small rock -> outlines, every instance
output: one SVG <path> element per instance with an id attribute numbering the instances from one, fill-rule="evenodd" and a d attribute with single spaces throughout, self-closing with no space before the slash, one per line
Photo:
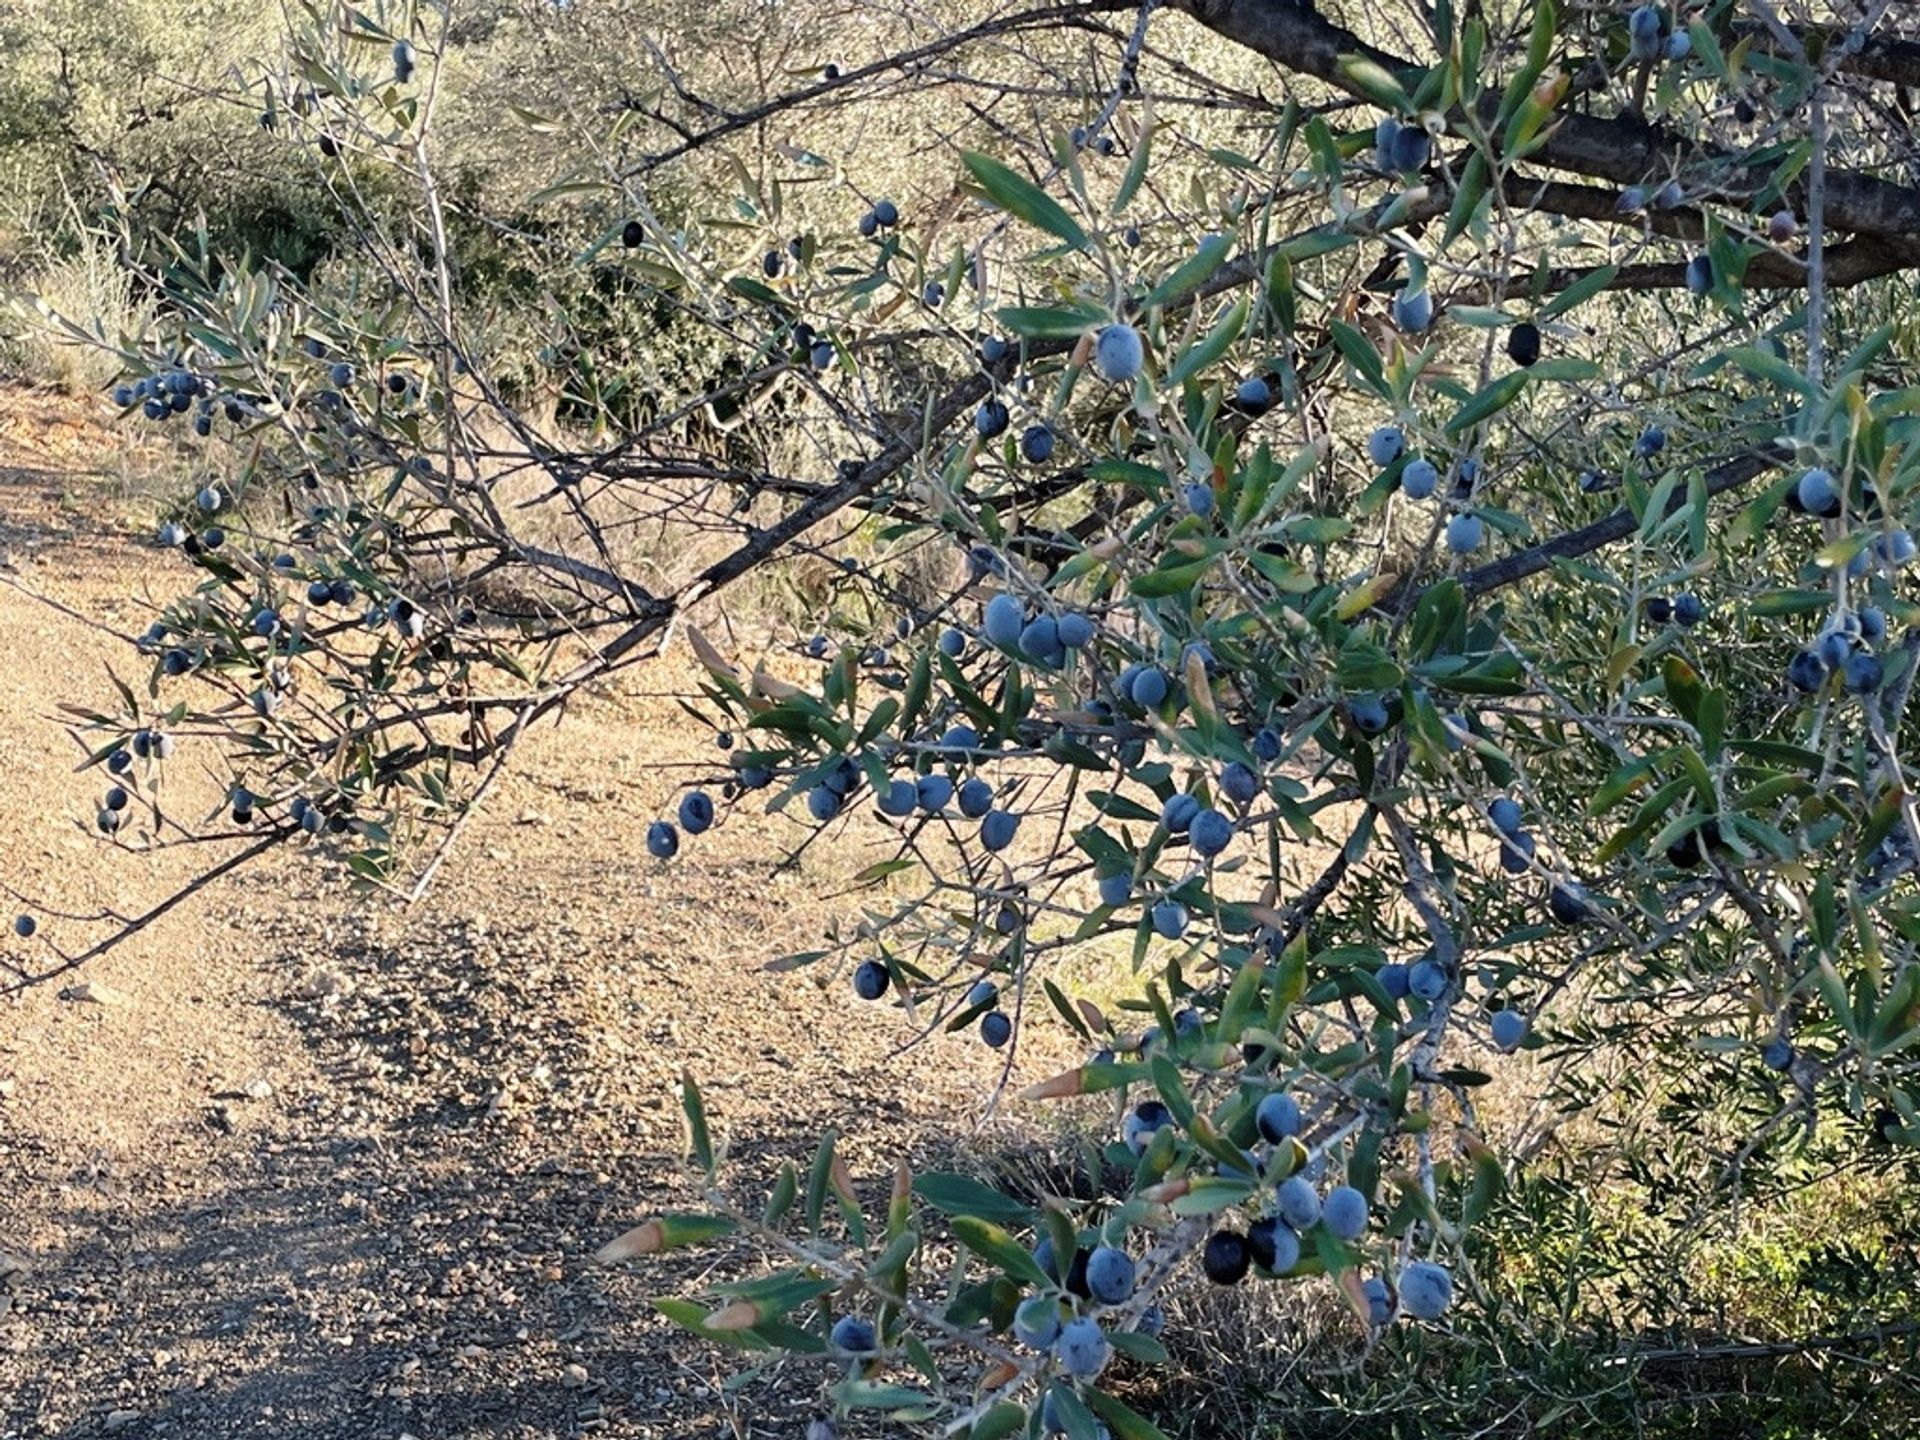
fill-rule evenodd
<path id="1" fill-rule="evenodd" d="M 127 998 L 123 993 L 101 982 L 84 981 L 66 987 L 59 992 L 60 998 L 73 1002 L 99 1004 L 105 1006 L 124 1004 Z"/>
<path id="2" fill-rule="evenodd" d="M 302 995 L 310 999 L 323 999 L 339 997 L 351 989 L 349 981 L 337 971 L 329 968 L 323 968 L 314 972 L 299 988 Z"/>
<path id="3" fill-rule="evenodd" d="M 116 1433 L 139 1421 L 142 1417 L 142 1411 L 126 1409 L 117 1409 L 109 1412 L 105 1419 L 104 1426 L 107 1433 Z"/>
<path id="4" fill-rule="evenodd" d="M 589 1373 L 585 1367 L 577 1363 L 570 1363 L 563 1368 L 561 1382 L 564 1388 L 573 1389 L 584 1388 L 589 1382 Z"/>
<path id="5" fill-rule="evenodd" d="M 247 1099 L 258 1101 L 269 1098 L 273 1093 L 273 1084 L 265 1078 L 257 1076 L 247 1082 L 242 1088 L 242 1092 Z"/>

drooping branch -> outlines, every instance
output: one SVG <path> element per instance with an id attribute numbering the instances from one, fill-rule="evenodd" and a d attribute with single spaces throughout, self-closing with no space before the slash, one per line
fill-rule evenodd
<path id="1" fill-rule="evenodd" d="M 862 465 L 847 468 L 832 482 L 786 490 L 802 502 L 774 524 L 747 531 L 744 542 L 673 595 L 656 596 L 610 572 L 548 551 L 513 545 L 503 557 L 573 579 L 625 601 L 625 612 L 599 624 L 626 627 L 576 671 L 533 700 L 524 720 L 540 719 L 558 708 L 578 685 L 613 668 L 661 637 L 694 603 L 757 568 L 836 514 L 894 492 L 889 484 L 1010 375 L 1010 363 L 965 375 Z M 1278 36 L 1297 47 L 1300 68 L 1351 91 L 1340 72 L 1342 55 L 1360 54 L 1395 69 L 1406 65 L 1307 12 L 1275 6 L 1260 8 L 1250 34 Z M 1479 594 L 1539 572 L 1555 558 L 1585 553 L 1633 534 L 1636 522 L 1625 511 L 1465 575 L 1470 593 Z M 1437 183 L 1426 194 L 1389 201 L 1304 233 L 1310 242 L 1299 253 L 1320 253 L 1314 244 L 1332 234 L 1348 243 L 1377 238 L 1390 210 L 1394 227 L 1438 217 L 1450 207 L 1452 196 Z M 1509 175 L 1505 179 L 1509 199 L 1533 209 L 1619 222 L 1605 190 Z M 1914 263 L 1916 241 L 1867 238 L 1835 249 L 1829 257 L 1829 283 L 1850 284 L 1853 265 L 1861 279 Z M 1258 281 L 1266 275 L 1272 248 L 1247 252 L 1219 271 L 1179 308 Z M 1615 277 L 1616 287 L 1641 289 L 1680 283 L 1680 266 L 1628 266 Z M 1748 275 L 1753 283 L 1801 283 L 1792 258 L 1767 253 L 1758 257 Z M 1648 228 L 1687 239 L 1700 232 L 1699 214 L 1682 209 L 1647 216 Z M 1712 494 L 1746 483 L 1774 462 L 1761 460 L 1719 468 L 1708 479 Z M 1005 16 L 997 25 L 1032 22 L 1037 15 L 1088 15 L 1118 7 L 1102 1 Z M 1249 4 L 1187 2 L 1177 7 L 1203 17 L 1203 23 L 1256 12 Z M 1079 483 L 1081 476 L 1069 471 L 1048 481 L 1037 502 Z M 1074 342 L 1050 339 L 1027 347 L 1028 357 L 1061 354 Z M 1547 286 L 1557 289 L 1587 272 L 1551 271 Z M 494 745 L 476 743 L 459 758 L 473 761 L 494 752 Z M 394 771 L 408 767 L 409 757 L 436 753 L 426 747 L 398 758 Z M 609 473 L 602 461 L 582 460 L 581 469 Z M 937 42 L 958 43 L 979 30 Z M 769 105 L 799 102 L 793 95 Z"/>
<path id="2" fill-rule="evenodd" d="M 121 945 L 224 876 L 243 868 L 271 849 L 301 833 L 297 824 L 275 828 L 252 844 L 204 870 L 140 915 L 125 917 L 109 913 L 94 918 L 116 921 L 117 928 L 87 949 L 63 957 L 60 964 L 38 971 L 15 970 L 19 978 L 0 983 L 0 996 L 6 996 L 45 983 L 72 972 Z"/>

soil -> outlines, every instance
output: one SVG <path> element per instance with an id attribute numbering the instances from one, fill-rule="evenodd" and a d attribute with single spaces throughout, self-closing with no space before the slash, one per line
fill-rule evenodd
<path id="1" fill-rule="evenodd" d="M 292 853 L 218 882 L 78 973 L 0 1003 L 0 1440 L 32 1436 L 313 1437 L 800 1436 L 828 1375 L 796 1362 L 730 1393 L 731 1356 L 666 1324 L 646 1302 L 725 1277 L 708 1252 L 609 1269 L 591 1263 L 593 1249 L 652 1212 L 692 1204 L 676 1084 L 691 1072 L 749 1193 L 833 1125 L 860 1186 L 880 1194 L 897 1158 L 932 1166 L 977 1119 L 1002 1058 L 965 1033 L 899 1050 L 910 1033 L 897 1010 L 857 1005 L 842 971 L 768 974 L 767 959 L 816 945 L 829 919 L 858 915 L 838 883 L 887 851 L 856 833 L 782 872 L 775 863 L 794 826 L 758 815 L 734 815 L 665 867 L 645 856 L 642 833 L 683 780 L 718 754 L 671 697 L 692 687 L 688 660 L 674 655 L 622 678 L 525 743 L 428 896 L 413 908 L 351 892 L 323 848 Z M 37 903 L 39 960 L 99 935 L 80 915 L 141 912 L 217 856 L 195 847 L 146 852 L 101 841 L 90 825 L 104 777 L 89 769 L 56 704 L 112 702 L 104 664 L 138 688 L 147 671 L 122 638 L 147 624 L 142 589 L 186 582 L 111 493 L 108 433 L 75 401 L 0 388 L 0 884 Z M 166 783 L 175 814 L 206 814 L 219 792 L 184 742 Z M 1058 1069 L 1065 1050 L 1019 1056 L 1016 1082 Z M 998 1118 L 971 1143 L 998 1146 L 1022 1120 Z"/>

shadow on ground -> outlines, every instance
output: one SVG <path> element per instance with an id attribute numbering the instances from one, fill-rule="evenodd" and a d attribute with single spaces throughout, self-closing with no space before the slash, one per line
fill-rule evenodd
<path id="1" fill-rule="evenodd" d="M 731 1145 L 745 1194 L 771 1179 L 783 1158 L 805 1164 L 826 1115 L 863 1115 L 845 1150 L 877 1216 L 894 1153 L 925 1170 L 942 1162 L 911 1138 L 920 1116 L 901 1100 L 876 1098 L 851 1068 L 799 1074 L 819 1106 L 780 1106 L 796 1085 L 795 1057 L 764 1043 L 723 1072 L 714 1063 L 740 1042 L 650 1009 L 657 981 L 643 953 L 587 968 L 545 929 L 443 922 L 379 944 L 332 927 L 324 965 L 310 963 L 312 921 L 291 916 L 268 925 L 265 969 L 284 980 L 279 1001 L 308 1053 L 310 1083 L 215 1092 L 206 1100 L 202 1162 L 180 1177 L 102 1162 L 62 1177 L 59 1211 L 43 1218 L 66 1242 L 13 1276 L 0 1332 L 22 1384 L 0 1406 L 0 1436 L 274 1436 L 284 1440 L 464 1436 L 534 1437 L 603 1433 L 650 1438 L 799 1434 L 826 1374 L 801 1362 L 732 1398 L 722 1392 L 730 1357 L 673 1330 L 646 1306 L 646 1295 L 694 1290 L 730 1257 L 702 1251 L 612 1272 L 592 1265 L 591 1251 L 650 1211 L 696 1205 L 685 1175 L 681 1117 L 657 1072 L 684 1063 L 711 1074 L 717 1125 L 751 1112 L 754 1130 Z M 807 1023 L 805 991 L 791 1001 Z"/>

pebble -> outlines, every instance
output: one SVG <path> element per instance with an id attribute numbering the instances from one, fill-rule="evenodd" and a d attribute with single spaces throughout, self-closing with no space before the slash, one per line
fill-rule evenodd
<path id="1" fill-rule="evenodd" d="M 59 992 L 60 998 L 71 1002 L 90 1003 L 111 1006 L 123 1004 L 127 998 L 125 994 L 101 982 L 93 981 L 84 981 L 66 987 Z"/>
<path id="2" fill-rule="evenodd" d="M 300 992 L 305 998 L 316 999 L 334 998 L 347 993 L 351 987 L 347 979 L 338 972 L 329 968 L 322 968 L 309 977 L 300 987 Z"/>

